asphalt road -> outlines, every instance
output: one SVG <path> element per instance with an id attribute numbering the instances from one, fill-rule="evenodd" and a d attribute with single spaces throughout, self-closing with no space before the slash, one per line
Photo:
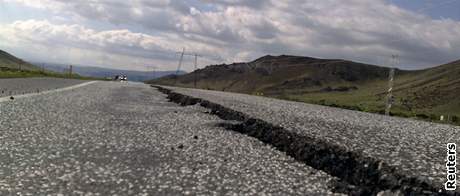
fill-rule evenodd
<path id="1" fill-rule="evenodd" d="M 80 80 L 67 79 L 51 78 L 15 78 L 11 79 L 0 79 L 0 97 L 19 95 L 32 93 L 36 93 L 55 89 L 73 85 L 78 84 L 85 82 L 86 81 Z"/>
<path id="2" fill-rule="evenodd" d="M 166 95 L 144 84 L 108 82 L 98 82 L 77 89 L 33 96 L 0 103 L 0 195 L 180 195 L 305 195 L 332 195 L 336 185 L 336 178 L 326 173 L 303 164 L 255 138 L 223 128 L 220 124 L 233 122 L 223 120 L 212 114 L 206 109 L 197 105 L 184 107 L 167 101 Z"/>
<path id="3" fill-rule="evenodd" d="M 444 183 L 446 179 L 446 144 L 450 142 L 460 144 L 460 127 L 426 122 L 416 120 L 393 117 L 308 104 L 233 93 L 166 87 L 176 93 L 190 97 L 205 100 L 206 104 L 217 104 L 232 111 L 248 115 L 244 118 L 254 118 L 278 127 L 284 131 L 292 133 L 294 137 L 304 137 L 314 141 L 319 141 L 343 150 L 337 153 L 341 156 L 351 156 L 358 155 L 361 162 L 354 164 L 362 164 L 361 169 L 369 167 L 368 163 L 376 163 L 374 171 L 381 172 L 384 178 L 388 174 L 394 174 L 398 177 L 404 176 L 407 184 L 412 183 L 413 179 L 423 182 L 418 186 L 425 187 L 430 186 L 437 191 L 444 189 Z M 255 137 L 276 145 L 277 141 L 263 138 L 274 134 L 263 135 L 255 133 Z M 387 165 L 390 171 L 382 171 L 382 165 Z M 403 180 L 394 179 L 394 184 L 401 184 Z M 331 168 L 331 173 L 341 173 Z M 289 146 L 281 146 L 289 151 Z M 323 165 L 316 165 L 320 167 L 328 167 Z M 299 153 L 292 152 L 293 156 Z M 371 186 L 379 186 L 377 183 Z"/>

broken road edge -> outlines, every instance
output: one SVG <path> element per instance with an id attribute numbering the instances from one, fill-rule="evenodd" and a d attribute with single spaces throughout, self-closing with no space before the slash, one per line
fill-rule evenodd
<path id="1" fill-rule="evenodd" d="M 169 101 L 185 106 L 198 104 L 203 107 L 211 110 L 211 114 L 216 115 L 224 120 L 238 121 L 237 125 L 236 123 L 220 124 L 227 129 L 241 133 L 257 139 L 292 157 L 296 160 L 305 164 L 315 169 L 321 170 L 334 177 L 339 178 L 332 187 L 334 192 L 352 195 L 375 195 L 384 193 L 394 195 L 456 195 L 460 192 L 447 191 L 434 185 L 415 177 L 409 177 L 401 171 L 394 167 L 390 166 L 381 160 L 363 155 L 358 152 L 350 151 L 344 148 L 310 136 L 302 135 L 243 113 L 206 100 L 178 93 L 164 86 L 152 85 L 150 86 L 156 88 L 161 92 L 167 95 Z"/>

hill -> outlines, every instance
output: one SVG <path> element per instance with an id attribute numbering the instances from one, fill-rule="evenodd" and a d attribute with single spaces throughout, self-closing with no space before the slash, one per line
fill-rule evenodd
<path id="1" fill-rule="evenodd" d="M 196 73 L 198 88 L 227 91 L 250 93 L 262 92 L 265 94 L 278 94 L 284 92 L 294 91 L 298 93 L 300 89 L 309 91 L 308 92 L 321 90 L 330 87 L 339 84 L 352 90 L 357 83 L 363 82 L 376 79 L 382 79 L 387 78 L 388 68 L 381 67 L 348 61 L 342 60 L 329 60 L 306 57 L 290 56 L 283 55 L 278 57 L 272 56 L 265 56 L 248 63 L 236 63 L 228 65 L 213 65 L 186 75 L 181 76 L 177 78 L 165 78 L 151 82 L 163 84 L 173 84 L 175 81 L 178 86 L 191 87 L 194 85 L 194 78 Z M 398 70 L 397 73 L 405 73 L 405 71 Z"/>
<path id="2" fill-rule="evenodd" d="M 370 112 L 383 113 L 385 108 L 386 92 L 388 88 L 388 78 L 389 68 L 343 60 L 331 59 L 320 59 L 307 57 L 291 56 L 281 55 L 283 56 L 265 56 L 251 62 L 217 65 L 213 65 L 179 77 L 167 77 L 150 81 L 149 83 L 187 87 L 194 87 L 194 78 L 197 77 L 197 88 L 253 94 L 298 101 L 333 106 Z M 396 69 L 394 90 L 395 102 L 392 111 L 393 115 L 424 118 L 439 119 L 440 115 L 460 115 L 460 61 L 451 63 L 424 70 L 409 71 Z"/>
<path id="3" fill-rule="evenodd" d="M 0 68 L 17 69 L 33 71 L 35 70 L 39 70 L 40 69 L 36 66 L 22 60 L 2 50 L 0 50 Z"/>
<path id="4" fill-rule="evenodd" d="M 0 78 L 13 78 L 36 77 L 49 77 L 62 78 L 66 78 L 70 76 L 68 73 L 61 73 L 48 70 L 42 68 L 30 63 L 18 58 L 7 52 L 0 50 Z M 92 80 L 97 79 L 101 78 L 87 77 L 83 77 L 77 74 L 72 74 L 71 78 L 78 79 L 90 79 Z"/>
<path id="5" fill-rule="evenodd" d="M 73 71 L 78 74 L 83 76 L 90 77 L 94 77 L 103 78 L 112 77 L 116 75 L 123 74 L 127 75 L 128 79 L 131 81 L 138 81 L 140 82 L 157 78 L 162 77 L 176 73 L 176 71 L 156 71 L 154 74 L 153 71 L 148 72 L 146 71 L 139 71 L 125 70 L 105 68 L 90 66 L 80 66 L 76 65 L 78 66 L 73 66 Z M 59 64 L 45 63 L 36 63 L 42 65 L 47 69 L 57 72 L 63 72 L 63 70 L 67 69 L 68 65 Z M 185 74 L 186 72 L 180 70 L 179 74 Z"/>

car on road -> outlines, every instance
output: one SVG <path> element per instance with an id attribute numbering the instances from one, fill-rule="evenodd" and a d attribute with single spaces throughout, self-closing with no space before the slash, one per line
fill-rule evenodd
<path id="1" fill-rule="evenodd" d="M 120 78 L 121 81 L 127 81 L 127 76 L 126 75 L 122 75 Z"/>
<path id="2" fill-rule="evenodd" d="M 125 75 L 116 75 L 113 80 L 116 81 L 127 81 L 127 76 Z"/>

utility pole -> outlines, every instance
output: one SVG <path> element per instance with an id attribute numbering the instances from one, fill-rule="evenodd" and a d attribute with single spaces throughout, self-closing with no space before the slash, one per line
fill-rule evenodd
<path id="1" fill-rule="evenodd" d="M 198 54 L 193 55 L 195 56 L 194 72 L 194 87 L 196 90 L 197 86 L 197 68 Z"/>
<path id="2" fill-rule="evenodd" d="M 386 106 L 385 115 L 389 116 L 391 112 L 391 108 L 394 102 L 393 90 L 394 84 L 395 67 L 398 63 L 399 56 L 397 55 L 392 55 L 391 60 L 391 65 L 389 73 L 389 79 L 387 96 L 387 100 Z"/>
<path id="3" fill-rule="evenodd" d="M 69 78 L 72 78 L 72 73 L 73 69 L 72 71 L 73 67 L 72 65 L 69 65 Z"/>

